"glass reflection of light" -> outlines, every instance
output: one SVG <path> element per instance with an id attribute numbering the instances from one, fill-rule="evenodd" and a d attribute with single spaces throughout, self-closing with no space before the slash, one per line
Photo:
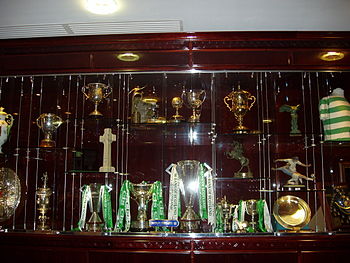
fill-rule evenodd
<path id="1" fill-rule="evenodd" d="M 190 128 L 189 137 L 190 142 L 193 143 L 197 141 L 198 135 L 196 131 L 192 128 Z"/>
<path id="2" fill-rule="evenodd" d="M 198 188 L 198 181 L 192 181 L 190 182 L 189 182 L 187 186 L 188 190 L 190 190 L 192 192 L 196 192 Z"/>
<path id="3" fill-rule="evenodd" d="M 296 211 L 291 217 L 295 219 L 300 219 L 305 217 L 305 213 L 304 210 L 300 209 Z"/>

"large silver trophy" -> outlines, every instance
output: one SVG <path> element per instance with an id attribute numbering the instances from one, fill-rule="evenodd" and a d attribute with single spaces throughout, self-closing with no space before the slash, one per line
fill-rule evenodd
<path id="1" fill-rule="evenodd" d="M 62 119 L 58 116 L 52 113 L 43 113 L 37 118 L 36 122 L 38 127 L 42 130 L 44 134 L 44 138 L 41 142 L 39 146 L 42 147 L 55 147 L 55 142 L 52 138 L 53 134 L 59 126 L 63 123 Z"/>
<path id="2" fill-rule="evenodd" d="M 90 83 L 82 87 L 82 91 L 83 93 L 86 97 L 88 99 L 94 103 L 94 111 L 93 111 L 89 114 L 90 116 L 99 117 L 104 116 L 97 109 L 102 100 L 106 98 L 110 95 L 112 91 L 111 87 L 102 83 Z"/>
<path id="3" fill-rule="evenodd" d="M 147 182 L 143 182 L 139 184 L 135 184 L 131 183 L 131 187 L 130 191 L 134 199 L 138 205 L 138 209 L 137 220 L 132 221 L 131 225 L 131 229 L 134 231 L 145 231 L 149 230 L 149 224 L 147 218 L 147 205 L 150 200 L 151 200 L 152 194 L 152 185 L 154 184 L 145 183 Z"/>
<path id="4" fill-rule="evenodd" d="M 206 94 L 205 90 L 201 89 L 200 90 L 196 90 L 184 91 L 182 94 L 182 98 L 185 104 L 188 108 L 192 109 L 192 114 L 189 119 L 188 121 L 191 122 L 200 122 L 201 108 L 202 105 L 205 100 L 206 96 Z"/>
<path id="5" fill-rule="evenodd" d="M 200 232 L 201 228 L 201 219 L 195 211 L 195 205 L 196 199 L 198 203 L 199 189 L 199 182 L 200 162 L 195 160 L 182 160 L 168 167 L 167 172 L 172 176 L 171 181 L 175 179 L 172 178 L 179 178 L 174 181 L 169 183 L 172 185 L 176 185 L 180 191 L 181 199 L 184 203 L 186 208 L 184 213 L 180 220 L 180 232 Z M 177 206 L 176 195 L 178 194 L 171 189 L 170 188 L 169 207 L 170 210 L 173 205 Z M 168 214 L 169 219 L 173 219 L 169 214 Z M 175 197 L 175 201 L 171 200 Z"/>
<path id="6" fill-rule="evenodd" d="M 103 230 L 104 222 L 100 217 L 99 214 L 101 210 L 102 202 L 101 189 L 102 185 L 97 183 L 93 183 L 89 185 L 91 193 L 91 199 L 89 200 L 90 208 L 91 215 L 89 220 L 86 223 L 86 230 L 89 231 L 96 232 L 101 231 Z"/>

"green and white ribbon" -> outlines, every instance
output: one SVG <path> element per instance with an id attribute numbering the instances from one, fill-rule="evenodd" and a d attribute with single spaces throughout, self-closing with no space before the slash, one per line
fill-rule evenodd
<path id="1" fill-rule="evenodd" d="M 215 196 L 214 187 L 214 183 L 212 171 L 213 170 L 210 166 L 205 163 L 204 162 L 204 166 L 208 169 L 207 170 L 204 175 L 206 179 L 207 201 L 208 220 L 208 224 L 212 225 L 215 230 L 216 219 L 215 202 L 216 197 Z"/>
<path id="2" fill-rule="evenodd" d="M 242 200 L 239 201 L 238 214 L 238 220 L 239 222 L 243 222 L 245 220 L 246 206 L 246 201 Z"/>
<path id="3" fill-rule="evenodd" d="M 214 227 L 216 233 L 223 233 L 223 214 L 222 207 L 218 205 L 216 208 L 216 224 L 215 229 Z"/>
<path id="4" fill-rule="evenodd" d="M 105 185 L 104 184 L 101 188 L 101 192 L 100 195 L 102 198 L 102 211 L 105 225 L 105 229 L 109 231 L 113 228 L 112 209 L 110 192 L 111 188 L 109 186 Z"/>
<path id="5" fill-rule="evenodd" d="M 116 222 L 115 227 L 115 231 L 120 232 L 125 231 L 123 232 L 127 232 L 130 228 L 131 221 L 130 208 L 130 182 L 129 180 L 125 180 L 121 188 L 119 198 L 119 205 L 118 209 Z"/>
<path id="6" fill-rule="evenodd" d="M 152 188 L 152 198 L 151 217 L 153 219 L 165 219 L 164 206 L 163 200 L 162 185 L 160 181 L 157 181 L 153 183 Z"/>
<path id="7" fill-rule="evenodd" d="M 206 179 L 204 173 L 204 169 L 203 164 L 200 164 L 199 179 L 199 210 L 200 218 L 203 219 L 208 219 L 207 200 L 207 191 L 206 186 L 207 188 Z"/>
<path id="8" fill-rule="evenodd" d="M 180 215 L 179 214 L 179 209 L 181 209 L 180 202 L 180 183 L 179 176 L 176 169 L 177 165 L 176 164 L 172 164 L 172 165 L 168 167 L 167 172 L 171 174 L 170 175 L 169 197 L 168 214 L 168 219 L 171 220 L 177 220 Z M 171 168 L 170 173 L 169 171 Z"/>
<path id="9" fill-rule="evenodd" d="M 87 208 L 88 202 L 90 202 L 92 199 L 90 186 L 88 185 L 84 185 L 81 190 L 82 192 L 81 209 L 81 213 L 80 218 L 78 222 L 78 230 L 82 231 L 85 227 L 86 216 L 87 212 Z"/>

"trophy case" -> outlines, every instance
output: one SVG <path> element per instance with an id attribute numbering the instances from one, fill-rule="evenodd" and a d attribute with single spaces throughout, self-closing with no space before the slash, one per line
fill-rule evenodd
<path id="1" fill-rule="evenodd" d="M 123 64 L 120 71 L 101 73 L 104 63 L 112 63 L 106 52 L 94 57 L 92 72 L 62 69 L 63 73 L 28 70 L 25 63 L 20 74 L 4 74 L 0 77 L 1 135 L 0 176 L 1 182 L 0 234 L 9 250 L 20 247 L 23 260 L 29 254 L 39 262 L 50 259 L 61 251 L 70 250 L 66 257 L 75 257 L 79 262 L 122 259 L 132 255 L 134 260 L 155 259 L 161 254 L 162 260 L 176 260 L 210 262 L 214 256 L 224 260 L 247 260 L 253 263 L 259 256 L 276 263 L 285 254 L 290 262 L 303 262 L 332 257 L 332 251 L 337 251 L 339 260 L 344 257 L 349 246 L 349 174 L 350 108 L 348 104 L 350 73 L 345 70 L 311 70 L 279 66 L 281 54 L 275 54 L 270 71 L 263 70 L 260 64 L 264 57 L 257 54 L 257 69 L 234 69 L 228 64 L 224 48 L 214 57 L 210 68 L 204 54 L 209 47 L 197 42 L 205 51 L 191 53 L 189 64 L 199 70 L 181 70 L 183 50 L 174 54 L 169 67 L 163 59 L 157 60 L 162 70 L 146 67 L 140 63 L 138 69 L 130 70 Z M 25 244 L 35 239 L 32 246 L 41 251 L 42 258 L 35 256 Z M 340 109 L 332 109 L 329 105 L 336 100 L 341 104 Z M 10 63 L 4 72 L 15 72 Z M 337 121 L 332 116 L 345 112 Z M 317 240 L 317 249 L 311 242 Z M 235 52 L 229 56 L 239 58 Z"/>

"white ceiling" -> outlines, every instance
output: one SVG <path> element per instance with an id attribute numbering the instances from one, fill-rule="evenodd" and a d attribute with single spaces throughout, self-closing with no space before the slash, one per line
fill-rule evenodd
<path id="1" fill-rule="evenodd" d="M 218 0 L 214 1 L 202 0 L 117 0 L 121 8 L 114 14 L 105 16 L 92 14 L 86 11 L 83 6 L 83 0 L 0 0 L 0 39 L 29 37 L 101 34 L 136 33 L 171 32 L 227 31 L 317 31 L 321 30 L 330 31 L 350 31 L 350 0 L 240 0 Z"/>

